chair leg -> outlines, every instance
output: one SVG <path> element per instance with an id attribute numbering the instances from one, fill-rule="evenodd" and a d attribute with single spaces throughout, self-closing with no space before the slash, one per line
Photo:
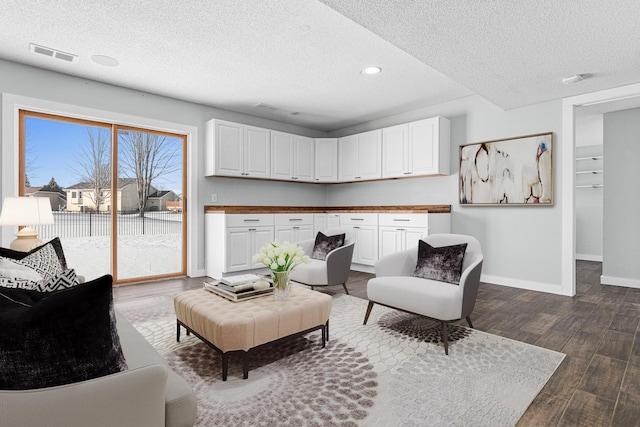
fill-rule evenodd
<path id="1" fill-rule="evenodd" d="M 445 354 L 448 355 L 448 337 L 447 326 L 447 322 L 442 321 L 441 323 L 442 325 L 442 339 L 444 346 Z"/>
<path id="2" fill-rule="evenodd" d="M 470 328 L 473 328 L 473 326 L 470 316 L 467 316 L 466 319 L 468 323 Z"/>
<path id="3" fill-rule="evenodd" d="M 346 294 L 349 295 L 348 289 L 347 288 L 346 283 L 341 284 L 343 285 L 344 289 Z"/>
<path id="4" fill-rule="evenodd" d="M 364 320 L 363 325 L 366 325 L 367 322 L 371 312 L 374 302 L 370 301 L 369 301 Z"/>

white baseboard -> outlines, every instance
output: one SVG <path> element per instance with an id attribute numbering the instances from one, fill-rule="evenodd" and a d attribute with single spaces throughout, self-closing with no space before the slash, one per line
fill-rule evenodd
<path id="1" fill-rule="evenodd" d="M 195 271 L 189 272 L 191 273 L 187 276 L 190 277 L 201 277 L 206 276 L 206 274 L 205 269 L 196 269 Z"/>
<path id="2" fill-rule="evenodd" d="M 600 283 L 604 285 L 611 285 L 627 287 L 634 288 L 640 288 L 640 280 L 636 279 L 621 278 L 609 276 L 601 275 Z"/>
<path id="3" fill-rule="evenodd" d="M 592 261 L 601 262 L 603 261 L 603 256 L 601 255 L 580 254 L 576 254 L 576 260 Z"/>
<path id="4" fill-rule="evenodd" d="M 483 274 L 482 273 L 480 281 L 482 282 L 528 290 L 543 292 L 567 296 L 573 296 L 566 293 L 564 293 L 562 287 L 558 284 L 554 284 L 539 282 L 529 281 L 518 279 L 495 276 Z"/>
<path id="5" fill-rule="evenodd" d="M 374 266 L 370 266 L 361 264 L 358 264 L 352 263 L 351 268 L 351 270 L 368 273 L 373 274 L 375 273 L 375 269 Z"/>

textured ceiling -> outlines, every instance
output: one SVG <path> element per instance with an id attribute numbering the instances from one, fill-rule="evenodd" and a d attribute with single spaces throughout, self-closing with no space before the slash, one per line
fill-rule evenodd
<path id="1" fill-rule="evenodd" d="M 475 93 L 506 109 L 640 81 L 640 24 L 640 2 L 632 0 L 598 1 L 451 1 L 369 0 L 365 1 L 317 0 L 136 0 L 4 0 L 1 7 L 0 58 L 90 79 L 326 131 L 466 96 Z M 69 63 L 29 52 L 29 42 L 78 55 L 78 62 Z M 587 73 L 591 77 L 573 86 L 563 86 L 559 79 L 573 73 Z M 107 55 L 120 61 L 116 68 L 97 64 L 90 59 L 92 55 Z M 383 72 L 375 76 L 362 75 L 359 70 L 368 65 L 381 65 Z M 254 107 L 261 103 L 274 108 Z"/>

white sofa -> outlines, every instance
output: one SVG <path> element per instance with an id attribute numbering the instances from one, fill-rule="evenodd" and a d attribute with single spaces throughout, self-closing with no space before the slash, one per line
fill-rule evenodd
<path id="1" fill-rule="evenodd" d="M 34 390 L 0 391 L 0 426 L 43 427 L 148 427 L 155 426 L 180 427 L 193 426 L 196 416 L 196 396 L 190 385 L 167 366 L 166 362 L 116 309 L 117 327 L 123 352 L 129 368 L 125 371 L 77 383 Z"/>

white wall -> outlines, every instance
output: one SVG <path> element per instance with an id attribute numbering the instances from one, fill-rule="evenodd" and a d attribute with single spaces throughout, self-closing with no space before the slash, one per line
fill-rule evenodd
<path id="1" fill-rule="evenodd" d="M 124 88 L 0 60 L 0 91 L 5 99 L 7 94 L 38 99 L 87 108 L 95 111 L 116 112 L 126 120 L 126 116 L 148 118 L 154 120 L 192 126 L 197 130 L 198 138 L 193 148 L 195 161 L 188 166 L 194 168 L 194 180 L 191 184 L 196 190 L 189 209 L 198 212 L 189 232 L 190 238 L 195 240 L 193 247 L 196 254 L 191 271 L 195 274 L 204 274 L 204 205 L 209 204 L 212 192 L 218 195 L 218 204 L 235 204 L 248 205 L 252 204 L 293 205 L 303 204 L 322 205 L 326 202 L 326 191 L 324 186 L 231 179 L 204 178 L 204 123 L 213 117 L 312 137 L 323 137 L 325 133 L 277 122 Z M 13 112 L 3 115 L 0 132 L 3 136 L 2 145 L 2 197 L 17 194 L 17 161 L 14 148 L 4 145 L 16 145 L 13 132 L 7 137 L 6 128 L 15 128 Z M 7 226 L 2 228 L 2 245 L 7 246 L 12 238 Z"/>
<path id="2" fill-rule="evenodd" d="M 194 167 L 196 198 L 193 208 L 198 212 L 196 223 L 190 234 L 196 241 L 197 268 L 204 272 L 203 206 L 210 203 L 212 193 L 217 194 L 218 204 L 275 205 L 452 204 L 452 232 L 472 234 L 481 240 L 485 255 L 483 279 L 490 282 L 551 292 L 560 293 L 561 273 L 560 257 L 561 233 L 561 175 L 557 170 L 561 162 L 561 101 L 555 101 L 509 111 L 503 111 L 479 97 L 474 96 L 385 118 L 328 134 L 272 121 L 51 72 L 0 60 L 0 92 L 145 117 L 193 126 L 199 130 Z M 450 118 L 452 125 L 451 176 L 335 185 L 331 186 L 223 178 L 204 178 L 204 123 L 213 117 L 314 137 L 340 136 L 438 115 Z M 458 146 L 463 144 L 550 131 L 554 133 L 554 207 L 461 207 L 457 201 Z M 14 159 L 2 158 L 2 177 L 12 179 Z"/>
<path id="3" fill-rule="evenodd" d="M 451 119 L 451 176 L 336 185 L 328 188 L 329 205 L 427 204 L 443 203 L 452 205 L 452 232 L 473 235 L 479 239 L 484 250 L 483 281 L 557 293 L 561 293 L 561 175 L 556 170 L 561 163 L 562 125 L 562 107 L 561 100 L 507 111 L 503 111 L 479 97 L 473 96 L 427 108 L 389 117 L 331 133 L 330 136 L 340 136 L 438 115 Z M 543 132 L 554 132 L 554 206 L 522 207 L 476 207 L 459 205 L 457 198 L 459 146 L 470 143 L 531 134 Z"/>
<path id="4" fill-rule="evenodd" d="M 640 241 L 640 222 L 637 217 L 640 210 L 640 201 L 638 194 L 637 160 L 640 156 L 640 108 L 604 114 L 604 165 L 606 173 L 604 179 L 605 186 L 604 199 L 604 234 L 602 283 L 640 288 L 640 251 L 637 246 Z"/>

